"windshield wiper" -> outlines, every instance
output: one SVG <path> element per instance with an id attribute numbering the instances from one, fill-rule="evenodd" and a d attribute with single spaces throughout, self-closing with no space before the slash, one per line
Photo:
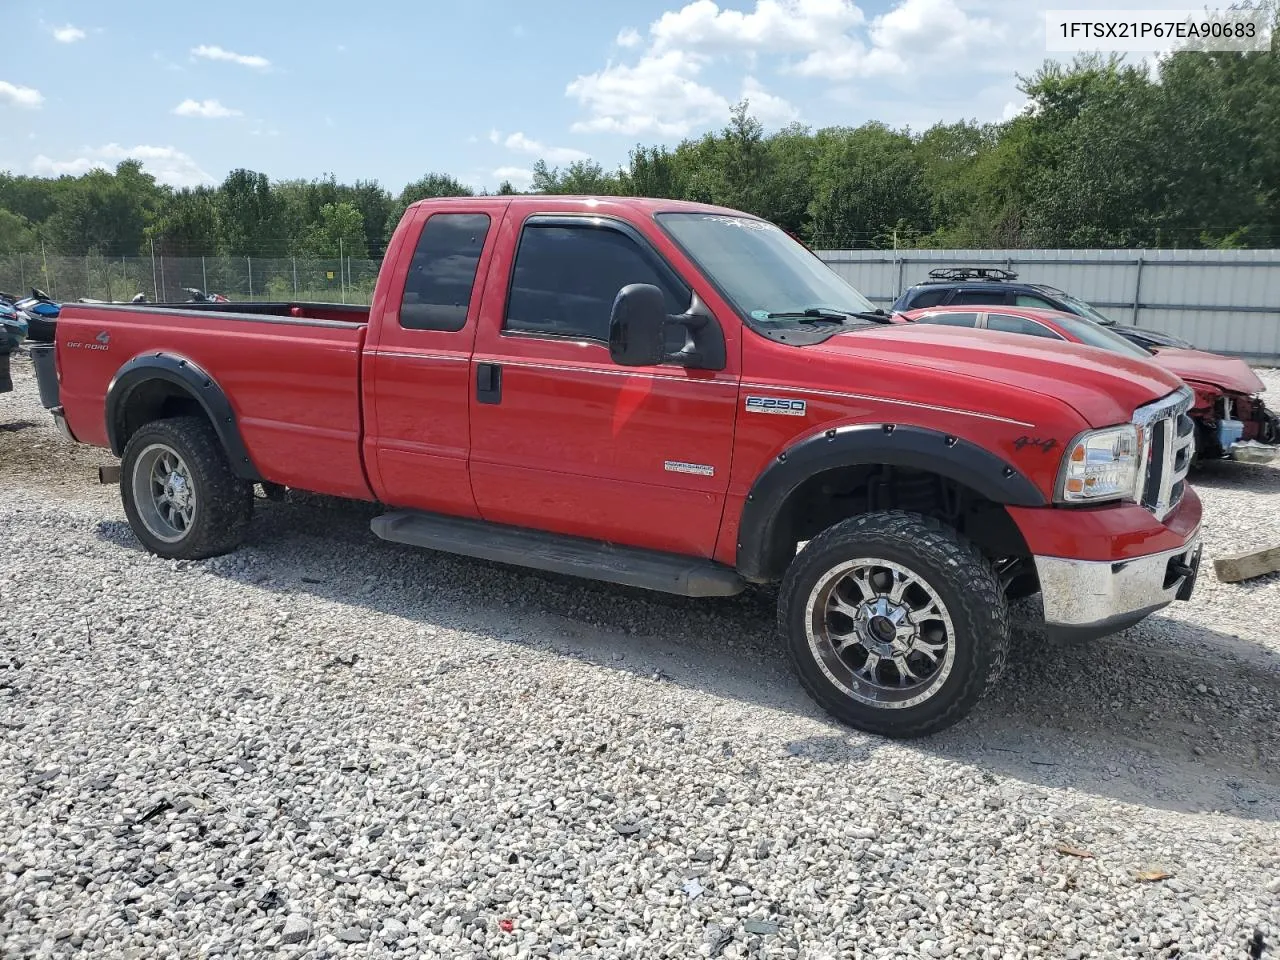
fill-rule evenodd
<path id="1" fill-rule="evenodd" d="M 814 307 L 799 311 L 792 311 L 774 312 L 767 314 L 767 319 L 796 319 L 802 322 L 821 322 L 825 321 L 843 323 L 848 319 L 857 319 L 875 322 L 885 322 L 889 316 L 882 311 L 868 312 L 847 311 L 834 308 L 822 307 Z"/>

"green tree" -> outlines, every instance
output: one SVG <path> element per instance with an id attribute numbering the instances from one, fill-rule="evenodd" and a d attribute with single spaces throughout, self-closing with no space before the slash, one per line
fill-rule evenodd
<path id="1" fill-rule="evenodd" d="M 217 193 L 217 214 L 221 253 L 233 256 L 286 256 L 290 245 L 283 201 L 274 193 L 266 174 L 238 168 L 227 176 Z"/>
<path id="2" fill-rule="evenodd" d="M 576 195 L 621 195 L 624 191 L 619 173 L 606 173 L 600 164 L 590 160 L 575 161 L 569 164 L 562 170 L 558 167 L 549 168 L 544 160 L 539 159 L 534 165 L 531 192 L 537 194 Z"/>
<path id="3" fill-rule="evenodd" d="M 389 237 L 399 223 L 405 211 L 411 204 L 424 199 L 446 197 L 474 196 L 475 192 L 472 188 L 463 184 L 453 177 L 442 173 L 431 172 L 405 186 L 394 202 L 386 219 L 386 235 Z"/>
<path id="4" fill-rule="evenodd" d="M 26 218 L 9 210 L 0 208 L 0 255 L 18 254 L 34 251 L 38 245 L 37 237 Z"/>
<path id="5" fill-rule="evenodd" d="M 147 239 L 155 241 L 157 252 L 167 256 L 189 257 L 216 254 L 219 233 L 218 226 L 218 199 L 214 190 L 204 187 L 182 189 L 166 197 L 154 221 L 146 230 Z"/>
<path id="6" fill-rule="evenodd" d="M 144 173 L 136 160 L 125 160 L 118 164 L 114 173 L 96 169 L 78 178 L 70 178 L 61 185 L 51 213 L 42 231 L 58 252 L 79 256 L 94 252 L 113 257 L 137 255 L 144 241 L 146 227 L 154 216 L 163 196 L 151 175 Z"/>
<path id="7" fill-rule="evenodd" d="M 337 258 L 340 254 L 355 259 L 364 259 L 367 255 L 365 228 L 362 215 L 355 205 L 347 200 L 339 203 L 326 204 L 321 208 L 318 221 L 312 226 L 304 247 L 307 254 L 319 258 Z"/>
<path id="8" fill-rule="evenodd" d="M 825 247 L 887 247 L 893 245 L 895 232 L 901 242 L 929 229 L 929 199 L 910 135 L 871 122 L 856 129 L 834 128 L 819 131 L 816 137 L 816 157 L 814 162 L 813 197 L 809 207 L 812 235 L 816 244 Z"/>

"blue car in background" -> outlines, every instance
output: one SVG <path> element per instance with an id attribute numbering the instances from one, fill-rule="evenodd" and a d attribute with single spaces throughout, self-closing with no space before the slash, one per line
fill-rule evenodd
<path id="1" fill-rule="evenodd" d="M 10 370 L 10 356 L 28 335 L 29 329 L 27 317 L 8 296 L 0 293 L 0 393 L 12 391 L 13 387 Z"/>

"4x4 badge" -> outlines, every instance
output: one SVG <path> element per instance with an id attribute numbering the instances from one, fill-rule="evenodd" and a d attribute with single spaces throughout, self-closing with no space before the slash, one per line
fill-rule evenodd
<path id="1" fill-rule="evenodd" d="M 777 415 L 804 416 L 807 411 L 807 402 L 802 400 L 787 398 L 756 396 L 747 396 L 745 402 L 745 412 Z"/>

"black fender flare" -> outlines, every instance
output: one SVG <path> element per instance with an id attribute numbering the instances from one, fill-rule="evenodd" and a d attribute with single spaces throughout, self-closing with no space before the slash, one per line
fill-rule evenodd
<path id="1" fill-rule="evenodd" d="M 744 504 L 737 539 L 737 569 L 744 578 L 759 581 L 779 579 L 790 559 L 777 542 L 777 522 L 792 493 L 808 479 L 827 470 L 860 465 L 900 466 L 925 470 L 948 477 L 999 504 L 1041 508 L 1049 502 L 1027 476 L 999 456 L 970 441 L 943 432 L 915 426 L 875 423 L 834 428 L 806 438 L 775 457 L 756 479 Z"/>
<path id="2" fill-rule="evenodd" d="M 124 423 L 122 415 L 135 391 L 144 384 L 161 381 L 178 386 L 198 403 L 208 418 L 228 457 L 232 470 L 238 477 L 255 482 L 263 481 L 242 439 L 234 411 L 224 391 L 203 369 L 188 359 L 171 353 L 158 352 L 137 356 L 125 363 L 116 373 L 107 388 L 105 408 L 107 435 L 111 450 L 117 457 L 122 456 L 126 440 L 123 434 Z"/>

